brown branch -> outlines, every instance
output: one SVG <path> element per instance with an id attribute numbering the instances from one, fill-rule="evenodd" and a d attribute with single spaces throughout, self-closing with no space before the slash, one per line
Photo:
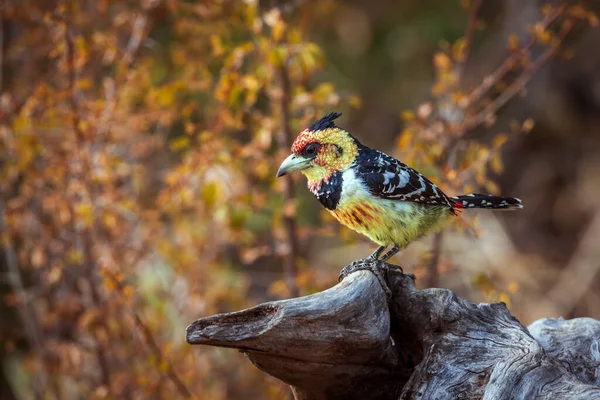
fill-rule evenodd
<path id="1" fill-rule="evenodd" d="M 438 266 L 442 250 L 443 236 L 443 232 L 437 232 L 433 237 L 433 242 L 431 246 L 431 257 L 428 262 L 427 267 L 425 279 L 425 287 L 434 287 L 438 286 L 439 275 Z"/>
<path id="2" fill-rule="evenodd" d="M 477 25 L 477 20 L 482 3 L 482 0 L 474 0 L 469 10 L 469 15 L 464 37 L 464 44 L 462 57 L 463 58 L 456 63 L 455 72 L 458 85 L 462 80 L 465 68 L 465 65 L 468 59 L 470 53 L 473 40 Z"/>
<path id="3" fill-rule="evenodd" d="M 42 344 L 42 335 L 38 316 L 35 309 L 27 297 L 21 275 L 21 271 L 18 262 L 16 252 L 11 242 L 11 235 L 5 221 L 4 194 L 0 198 L 0 233 L 3 239 L 2 246 L 8 271 L 8 280 L 14 292 L 18 298 L 17 308 L 25 331 L 25 336 L 30 346 L 41 356 L 46 353 Z M 47 378 L 40 368 L 34 379 L 33 389 L 36 397 L 42 399 L 42 390 L 47 386 Z"/>
<path id="4" fill-rule="evenodd" d="M 65 48 L 66 67 L 67 79 L 67 86 L 69 93 L 68 99 L 71 110 L 72 125 L 73 129 L 77 136 L 79 141 L 83 140 L 84 136 L 80 128 L 80 111 L 77 97 L 76 78 L 77 73 L 75 63 L 75 47 L 71 31 L 71 21 L 73 9 L 73 5 L 71 0 L 66 0 L 65 5 L 66 13 L 63 21 Z"/>
<path id="5" fill-rule="evenodd" d="M 5 31 L 4 32 L 5 26 L 5 18 L 4 14 L 5 10 L 5 4 L 3 1 L 0 5 L 0 95 L 4 90 L 4 80 L 5 58 L 5 39 L 4 35 Z"/>
<path id="6" fill-rule="evenodd" d="M 142 320 L 137 313 L 131 311 L 136 324 L 143 333 L 150 348 L 153 355 L 155 356 L 159 363 L 164 363 L 167 367 L 165 372 L 168 377 L 174 384 L 180 395 L 184 398 L 192 398 L 194 397 L 189 389 L 176 373 L 171 362 L 167 362 L 151 331 L 148 327 Z"/>
<path id="7" fill-rule="evenodd" d="M 140 49 L 151 28 L 150 12 L 160 4 L 160 1 L 154 0 L 145 9 L 142 14 L 137 15 L 133 23 L 131 34 L 120 62 L 121 74 L 114 79 L 107 79 L 104 86 L 105 92 L 105 102 L 100 119 L 104 124 L 99 127 L 98 132 L 100 136 L 106 136 L 110 130 L 110 125 L 109 120 L 113 117 L 118 104 L 119 98 L 116 94 L 118 89 L 122 84 L 127 75 L 124 73 L 134 65 Z"/>
<path id="8" fill-rule="evenodd" d="M 150 22 L 149 15 L 150 11 L 159 5 L 160 1 L 153 1 L 145 10 L 143 14 L 138 15 L 134 21 L 131 36 L 126 47 L 126 50 L 121 60 L 121 64 L 124 70 L 131 68 L 135 62 L 137 55 L 145 37 L 148 33 L 150 28 Z M 167 361 L 151 331 L 136 311 L 130 310 L 136 325 L 143 334 L 149 346 L 150 351 L 159 362 L 164 363 L 167 367 L 165 373 L 168 379 L 173 382 L 177 390 L 183 398 L 192 398 L 193 396 L 190 390 L 179 377 L 173 367 L 172 363 Z M 105 87 L 106 93 L 106 104 L 102 112 L 102 118 L 105 122 L 113 116 L 118 104 L 118 97 L 116 94 L 117 87 L 122 83 L 120 80 L 110 80 Z M 119 289 L 121 294 L 123 294 L 123 285 L 113 276 L 110 277 Z M 86 253 L 92 255 L 92 248 L 88 247 Z M 92 283 L 92 293 L 95 293 L 95 288 Z M 90 261 L 90 265 L 94 264 Z"/>
<path id="9" fill-rule="evenodd" d="M 536 38 L 532 35 L 528 43 L 518 52 L 511 53 L 498 68 L 484 79 L 466 98 L 459 103 L 455 112 L 462 114 L 462 121 L 455 131 L 455 134 L 449 136 L 446 146 L 448 150 L 439 158 L 439 165 L 454 168 L 454 164 L 449 162 L 449 156 L 455 152 L 458 145 L 466 132 L 474 128 L 484 122 L 489 115 L 486 111 L 477 116 L 477 118 L 483 118 L 474 126 L 469 125 L 471 120 L 465 121 L 466 111 L 471 105 L 476 103 L 482 99 L 484 95 L 508 73 L 522 55 L 529 50 L 537 43 Z M 465 30 L 465 51 L 464 61 L 457 63 L 457 82 L 460 83 L 464 72 L 464 65 L 470 52 L 473 37 L 476 29 L 477 17 L 482 2 L 476 0 L 471 6 L 467 26 Z M 565 0 L 561 5 L 557 7 L 543 19 L 541 23 L 545 30 L 560 17 L 564 12 L 569 0 Z M 491 106 L 498 100 L 503 103 L 496 108 L 497 110 L 509 101 L 520 89 L 513 93 L 514 87 L 509 88 L 510 93 L 506 95 L 500 95 Z M 447 131 L 453 131 L 445 118 L 438 118 L 435 120 L 443 123 Z M 532 77 L 530 76 L 523 85 Z"/>
<path id="10" fill-rule="evenodd" d="M 505 105 L 516 95 L 523 90 L 534 74 L 556 53 L 565 37 L 571 30 L 574 24 L 572 20 L 566 20 L 563 24 L 559 38 L 559 43 L 551 45 L 538 59 L 522 72 L 520 76 L 505 90 L 488 105 L 485 109 L 466 121 L 461 128 L 463 132 L 470 131 L 483 123 L 491 116 L 495 115 L 499 109 Z"/>
<path id="11" fill-rule="evenodd" d="M 597 338 L 600 333 L 600 322 L 589 318 L 566 320 L 543 319 L 533 324 L 530 332 L 511 315 L 504 304 L 477 304 L 459 298 L 449 290 L 435 288 L 416 291 L 413 279 L 395 270 L 388 270 L 386 279 L 393 296 L 388 300 L 379 282 L 371 272 L 359 271 L 350 275 L 334 287 L 313 295 L 263 304 L 242 311 L 200 318 L 187 327 L 186 336 L 188 343 L 240 349 L 259 369 L 291 385 L 295 398 L 301 400 L 366 400 L 486 398 L 495 399 L 563 398 L 576 399 L 600 398 L 600 378 L 596 373 Z"/>
<path id="12" fill-rule="evenodd" d="M 498 68 L 484 79 L 481 84 L 474 89 L 461 104 L 463 109 L 467 109 L 472 105 L 478 103 L 490 89 L 500 81 L 513 67 L 518 60 L 522 57 L 522 53 L 529 51 L 537 42 L 536 38 L 532 34 L 532 36 L 526 45 L 517 52 L 511 53 Z M 545 30 L 560 17 L 564 12 L 569 0 L 565 0 L 542 20 L 541 23 Z"/>
<path id="13" fill-rule="evenodd" d="M 77 172 L 70 171 L 70 178 L 76 181 L 92 175 L 91 157 L 86 151 L 87 137 L 80 127 L 81 113 L 77 97 L 75 55 L 75 47 L 71 30 L 73 14 L 73 0 L 65 0 L 65 13 L 62 19 L 64 31 L 65 50 L 68 98 L 73 129 L 75 133 L 75 139 L 77 143 L 75 154 L 76 159 L 81 163 L 81 167 Z M 96 286 L 97 279 L 92 247 L 93 239 L 90 228 L 86 228 L 81 236 L 75 242 L 80 244 L 74 246 L 80 248 L 85 268 L 86 279 L 89 285 L 92 304 L 105 314 L 105 310 L 101 307 L 102 301 L 101 296 Z M 95 351 L 100 371 L 101 383 L 110 390 L 111 386 L 111 378 L 110 365 L 107 354 L 108 348 L 97 338 Z M 100 325 L 103 331 L 108 334 L 109 330 L 102 317 Z M 73 204 L 70 200 L 69 205 L 71 215 L 76 215 Z M 93 187 L 89 194 L 92 204 L 95 197 Z M 74 217 L 72 223 L 73 232 L 77 232 Z"/>
<path id="14" fill-rule="evenodd" d="M 164 371 L 167 377 L 175 386 L 180 395 L 184 398 L 192 398 L 194 397 L 190 390 L 177 374 L 171 362 L 168 361 L 161 349 L 151 330 L 135 310 L 129 307 L 128 306 L 128 311 L 133 318 L 135 326 L 141 331 L 147 343 L 151 353 L 155 358 L 159 364 L 164 364 L 166 367 L 166 371 Z M 122 282 L 113 273 L 106 271 L 107 278 L 111 280 L 121 297 L 125 299 L 125 288 Z M 124 299 L 123 304 L 127 303 Z"/>
<path id="15" fill-rule="evenodd" d="M 298 296 L 298 288 L 295 280 L 296 276 L 296 258 L 299 254 L 298 249 L 298 243 L 296 221 L 295 199 L 293 182 L 290 176 L 286 176 L 284 183 L 284 210 L 283 217 L 286 235 L 286 242 L 287 252 L 285 255 L 284 266 L 287 285 L 292 297 Z M 287 68 L 283 60 L 278 70 L 281 86 L 281 92 L 279 101 L 279 105 L 281 117 L 281 128 L 278 133 L 277 138 L 278 145 L 280 149 L 288 149 L 291 145 L 292 133 L 290 123 L 289 107 L 291 99 L 291 85 Z"/>
<path id="16" fill-rule="evenodd" d="M 71 96 L 71 111 L 73 115 L 74 125 L 79 143 L 79 155 L 83 164 L 82 174 L 89 176 L 92 170 L 91 159 L 89 154 L 84 153 L 86 136 L 79 130 L 80 111 L 77 103 L 75 87 L 74 47 L 72 38 L 69 32 L 69 13 L 65 21 L 65 34 L 68 69 L 69 67 L 68 80 Z M 187 398 L 193 397 L 191 392 L 175 372 L 171 363 L 167 362 L 160 348 L 151 331 L 138 314 L 131 311 L 136 325 L 143 333 L 152 353 L 159 362 L 165 362 L 167 366 L 165 374 L 171 380 L 182 397 Z M 148 30 L 148 11 L 159 4 L 156 0 L 148 9 L 146 13 L 139 16 L 135 20 L 132 34 L 122 61 L 125 68 L 129 68 L 133 65 L 136 55 L 143 40 L 144 35 Z M 100 295 L 94 282 L 97 280 L 95 274 L 96 265 L 93 259 L 93 249 L 92 245 L 94 233 L 97 229 L 98 219 L 95 217 L 93 226 L 85 230 L 83 235 L 85 263 L 88 267 L 88 278 L 94 306 L 100 307 L 101 302 Z M 107 106 L 103 111 L 103 117 L 108 118 L 113 114 L 117 104 L 117 98 L 115 94 L 116 84 L 114 80 L 107 88 Z M 98 346 L 96 354 L 98 358 L 103 378 L 103 383 L 110 388 L 110 372 L 104 349 Z M 89 194 L 92 204 L 96 196 L 94 187 Z M 112 277 L 115 282 L 122 291 L 122 286 L 118 280 Z M 103 323 L 103 327 L 107 332 L 107 328 Z"/>
<path id="17" fill-rule="evenodd" d="M 134 63 L 140 48 L 149 30 L 149 10 L 146 10 L 146 12 L 141 14 L 136 17 L 133 23 L 133 29 L 124 54 L 121 60 L 122 66 L 126 69 L 130 68 Z M 155 5 L 152 7 L 156 7 L 156 3 Z"/>

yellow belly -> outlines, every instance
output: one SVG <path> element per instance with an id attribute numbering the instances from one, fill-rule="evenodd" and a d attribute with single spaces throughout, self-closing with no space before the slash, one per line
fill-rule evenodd
<path id="1" fill-rule="evenodd" d="M 330 210 L 331 214 L 342 224 L 368 237 L 377 244 L 386 246 L 395 245 L 404 247 L 413 241 L 429 233 L 439 230 L 452 214 L 448 208 L 394 200 L 379 199 L 375 201 L 367 196 L 358 198 L 352 198 L 340 205 L 334 210 Z"/>

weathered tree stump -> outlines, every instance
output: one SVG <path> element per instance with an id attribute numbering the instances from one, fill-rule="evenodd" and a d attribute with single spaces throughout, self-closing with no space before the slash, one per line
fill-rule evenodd
<path id="1" fill-rule="evenodd" d="M 313 295 L 262 304 L 246 310 L 198 319 L 187 328 L 188 343 L 236 348 L 245 353 L 251 362 L 265 372 L 291 385 L 296 399 L 535 399 L 600 399 L 600 322 L 589 318 L 569 320 L 547 319 L 536 321 L 527 329 L 514 318 L 503 304 L 476 304 L 459 298 L 447 289 L 416 290 L 412 277 L 390 270 L 386 277 L 393 295 L 389 303 L 376 277 L 366 270 L 353 273 L 334 287 Z"/>

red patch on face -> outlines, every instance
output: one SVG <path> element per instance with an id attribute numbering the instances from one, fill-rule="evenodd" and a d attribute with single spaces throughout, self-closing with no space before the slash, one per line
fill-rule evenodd
<path id="1" fill-rule="evenodd" d="M 307 144 L 313 141 L 313 137 L 312 139 L 308 134 L 308 129 L 303 130 L 294 141 L 291 148 L 291 151 L 296 154 L 300 154 L 304 148 Z"/>
<path id="2" fill-rule="evenodd" d="M 321 166 L 325 167 L 327 163 L 325 159 L 317 157 L 318 158 L 314 159 L 314 163 L 320 166 Z"/>
<path id="3" fill-rule="evenodd" d="M 317 195 L 319 190 L 321 189 L 322 183 L 324 181 L 316 181 L 310 182 L 309 180 L 308 185 L 309 191 L 315 195 Z"/>

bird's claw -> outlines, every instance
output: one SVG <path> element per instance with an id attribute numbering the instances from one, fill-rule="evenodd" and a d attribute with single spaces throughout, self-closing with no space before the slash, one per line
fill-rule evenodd
<path id="1" fill-rule="evenodd" d="M 392 265 L 379 260 L 372 260 L 368 259 L 363 259 L 357 260 L 346 266 L 340 271 L 338 278 L 338 282 L 340 282 L 347 276 L 354 272 L 361 270 L 367 270 L 372 272 L 378 280 L 382 288 L 386 294 L 387 299 L 390 300 L 392 296 L 392 293 L 387 284 L 385 273 L 390 266 L 402 269 L 401 267 Z"/>
<path id="2" fill-rule="evenodd" d="M 354 270 L 350 271 L 342 276 L 343 272 L 347 269 L 350 270 L 351 268 L 349 267 L 353 267 L 373 263 L 377 261 L 376 259 L 372 259 L 367 257 L 368 258 L 362 258 L 354 261 L 342 269 L 338 278 L 339 281 L 352 272 L 356 271 Z"/>

